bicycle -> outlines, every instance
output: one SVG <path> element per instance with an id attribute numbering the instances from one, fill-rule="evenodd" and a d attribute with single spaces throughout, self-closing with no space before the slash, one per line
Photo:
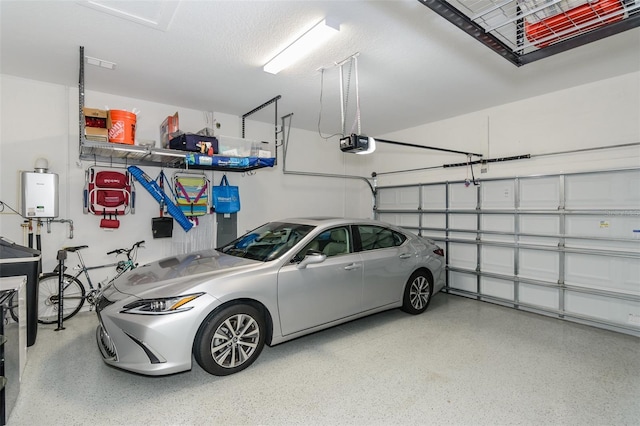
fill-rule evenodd
<path id="1" fill-rule="evenodd" d="M 85 301 L 89 303 L 91 311 L 95 305 L 96 297 L 103 286 L 107 286 L 127 271 L 134 269 L 138 266 L 136 262 L 138 248 L 143 245 L 145 241 L 138 241 L 128 249 L 118 249 L 110 251 L 106 255 L 117 254 L 115 255 L 125 254 L 127 258 L 114 263 L 95 266 L 86 266 L 80 251 L 89 247 L 86 245 L 62 248 L 67 252 L 76 253 L 80 263 L 73 268 L 78 271 L 75 275 L 63 273 L 63 320 L 67 320 L 77 314 L 83 306 Z M 44 324 L 52 324 L 58 322 L 59 298 L 59 264 L 52 272 L 41 275 L 39 280 L 38 295 L 38 322 Z M 95 288 L 89 274 L 90 270 L 104 268 L 116 266 L 116 275 L 112 278 L 105 282 L 99 283 Z M 79 278 L 83 273 L 89 286 L 88 292 Z"/>

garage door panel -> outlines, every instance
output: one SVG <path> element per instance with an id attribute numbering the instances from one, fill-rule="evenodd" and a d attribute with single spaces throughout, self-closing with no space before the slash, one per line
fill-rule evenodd
<path id="1" fill-rule="evenodd" d="M 481 277 L 481 293 L 484 295 L 491 296 L 506 300 L 513 301 L 514 299 L 514 289 L 513 282 L 511 281 L 502 280 L 489 277 Z"/>
<path id="2" fill-rule="evenodd" d="M 559 308 L 559 289 L 528 284 L 524 283 L 520 283 L 519 288 L 519 296 L 518 301 L 524 304 L 532 305 L 546 308 L 556 310 Z"/>
<path id="3" fill-rule="evenodd" d="M 520 230 L 522 234 L 560 235 L 560 217 L 556 215 L 532 215 L 522 214 L 519 219 L 520 221 Z M 548 245 L 557 246 L 559 242 L 558 238 L 531 236 L 523 235 L 519 237 L 521 243 L 530 244 Z"/>
<path id="4" fill-rule="evenodd" d="M 477 292 L 477 283 L 476 276 L 469 274 L 460 273 L 451 271 L 449 275 L 449 287 L 453 289 L 458 289 L 470 292 Z"/>
<path id="5" fill-rule="evenodd" d="M 514 254 L 515 250 L 513 248 L 503 247 L 482 246 L 481 249 L 481 261 L 480 263 L 482 272 L 488 272 L 512 275 L 514 274 Z"/>
<path id="6" fill-rule="evenodd" d="M 470 231 L 468 232 L 450 232 L 449 235 L 452 240 L 464 240 L 475 241 L 476 239 L 476 232 L 474 231 Z"/>
<path id="7" fill-rule="evenodd" d="M 389 223 L 395 225 L 403 227 L 412 228 L 419 228 L 419 219 L 417 215 L 413 214 L 401 214 L 381 213 L 378 217 L 381 221 Z"/>
<path id="8" fill-rule="evenodd" d="M 559 276 L 560 252 L 554 252 L 535 250 L 519 249 L 519 277 L 534 279 L 551 282 L 558 282 Z"/>
<path id="9" fill-rule="evenodd" d="M 450 220 L 449 225 L 451 229 L 461 229 L 477 231 L 477 220 L 476 215 L 468 214 L 450 214 Z"/>
<path id="10" fill-rule="evenodd" d="M 565 242 L 566 248 L 572 248 L 596 250 L 624 251 L 638 253 L 638 243 L 633 242 L 613 241 L 604 239 L 602 240 L 576 239 L 572 238 L 567 238 Z"/>
<path id="11" fill-rule="evenodd" d="M 520 208 L 524 209 L 539 210 L 556 210 L 560 204 L 560 196 L 559 177 L 551 177 L 522 179 L 520 182 Z"/>
<path id="12" fill-rule="evenodd" d="M 422 224 L 423 228 L 438 228 L 442 230 L 423 229 L 422 235 L 432 238 L 436 238 L 440 241 L 443 241 L 446 237 L 446 214 L 434 213 L 428 213 L 422 215 Z"/>
<path id="13" fill-rule="evenodd" d="M 500 180 L 498 181 L 492 181 L 484 182 L 481 186 L 481 191 L 482 209 L 511 209 L 515 208 L 515 182 L 512 180 Z"/>
<path id="14" fill-rule="evenodd" d="M 624 300 L 603 296 L 569 291 L 566 295 L 565 309 L 567 312 L 596 318 L 621 324 L 628 326 L 635 326 L 640 332 L 640 326 L 635 324 L 636 318 L 640 318 L 640 302 L 628 300 Z"/>
<path id="15" fill-rule="evenodd" d="M 522 233 L 539 234 L 550 234 L 548 235 L 558 234 L 560 229 L 560 217 L 556 215 L 534 215 L 520 214 L 520 229 Z"/>
<path id="16" fill-rule="evenodd" d="M 381 213 L 378 215 L 378 219 L 385 222 L 396 225 L 398 225 L 401 220 L 400 217 L 402 215 L 396 214 L 385 213 Z"/>
<path id="17" fill-rule="evenodd" d="M 382 209 L 411 210 L 416 210 L 419 205 L 419 191 L 417 187 L 399 187 L 401 188 L 380 189 L 378 192 L 378 208 Z"/>
<path id="18" fill-rule="evenodd" d="M 566 177 L 566 209 L 593 209 L 597 210 L 606 209 L 637 209 L 640 204 L 640 171 L 630 171 L 588 174 L 571 176 Z"/>
<path id="19" fill-rule="evenodd" d="M 592 246 L 607 248 L 614 248 L 619 246 L 621 242 L 618 241 L 601 241 L 606 239 L 633 239 L 637 237 L 638 233 L 633 231 L 640 228 L 640 215 L 636 216 L 628 215 L 611 215 L 593 216 L 567 216 L 566 221 L 566 236 L 595 237 L 602 240 L 600 241 L 590 241 L 588 246 Z M 637 250 L 640 240 L 634 241 L 629 243 L 631 250 Z"/>
<path id="20" fill-rule="evenodd" d="M 481 229 L 484 231 L 489 231 L 510 234 L 506 235 L 487 233 L 482 233 L 482 240 L 488 241 L 507 242 L 513 242 L 514 238 L 513 233 L 515 229 L 515 219 L 513 215 L 485 215 L 481 215 L 480 222 L 481 220 Z"/>
<path id="21" fill-rule="evenodd" d="M 477 191 L 475 186 L 471 186 L 467 187 L 463 184 L 453 184 L 449 186 L 449 198 L 450 208 L 455 210 L 458 209 L 468 209 L 475 210 L 477 206 Z"/>
<path id="22" fill-rule="evenodd" d="M 422 187 L 422 208 L 426 210 L 428 209 L 433 210 L 442 210 L 446 208 L 446 185 L 442 184 L 443 185 L 427 185 Z"/>
<path id="23" fill-rule="evenodd" d="M 474 270 L 476 269 L 477 249 L 476 244 L 453 243 L 449 243 L 449 255 L 448 259 L 451 266 Z"/>
<path id="24" fill-rule="evenodd" d="M 521 236 L 519 240 L 521 244 L 552 247 L 558 247 L 559 241 L 558 237 L 543 237 L 525 236 Z"/>
<path id="25" fill-rule="evenodd" d="M 446 241 L 447 236 L 445 231 L 441 231 L 423 230 L 422 232 L 422 236 L 433 239 L 433 240 L 437 242 L 440 247 L 444 247 L 444 244 Z"/>
<path id="26" fill-rule="evenodd" d="M 635 294 L 640 295 L 640 263 L 637 259 L 633 259 L 571 253 L 566 253 L 566 283 L 572 285 Z"/>
<path id="27" fill-rule="evenodd" d="M 506 232 L 513 233 L 515 225 L 515 220 L 513 215 L 488 215 L 484 214 L 486 215 L 481 215 L 481 226 L 482 230 L 496 231 L 501 232 Z"/>
<path id="28" fill-rule="evenodd" d="M 427 227 L 436 228 L 440 228 L 444 230 L 446 227 L 446 214 L 442 213 L 443 214 L 435 213 L 428 213 L 422 215 L 422 220 L 423 226 Z"/>

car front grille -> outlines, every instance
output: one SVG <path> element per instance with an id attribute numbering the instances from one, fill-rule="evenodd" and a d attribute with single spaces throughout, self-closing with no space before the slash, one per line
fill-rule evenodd
<path id="1" fill-rule="evenodd" d="M 112 341 L 110 337 L 102 325 L 101 323 L 97 328 L 96 333 L 96 339 L 101 353 L 104 359 L 113 361 L 117 361 L 117 352 L 115 346 Z"/>

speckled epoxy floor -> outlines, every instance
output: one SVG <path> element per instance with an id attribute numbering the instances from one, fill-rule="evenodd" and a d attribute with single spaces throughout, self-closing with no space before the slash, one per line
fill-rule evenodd
<path id="1" fill-rule="evenodd" d="M 103 363 L 93 338 L 97 318 L 91 313 L 84 313 L 65 323 L 66 331 L 54 332 L 55 326 L 40 326 L 36 344 L 31 347 L 18 401 L 9 419 L 8 425 L 211 425 L 352 424 L 541 425 L 640 425 L 640 338 L 629 336 L 440 293 L 425 314 L 413 317 L 396 309 L 266 349 L 254 365 L 241 373 L 223 378 L 208 375 L 194 363 L 192 371 L 165 377 L 145 377 L 110 368 Z"/>

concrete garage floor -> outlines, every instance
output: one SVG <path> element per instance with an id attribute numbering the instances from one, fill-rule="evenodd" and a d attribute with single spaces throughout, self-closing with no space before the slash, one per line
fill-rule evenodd
<path id="1" fill-rule="evenodd" d="M 102 362 L 94 340 L 95 314 L 86 312 L 66 322 L 66 331 L 54 332 L 55 326 L 40 326 L 36 343 L 30 350 L 19 398 L 8 425 L 141 425 L 364 424 L 530 425 L 549 424 L 588 425 L 640 425 L 640 342 L 638 338 L 445 294 L 438 294 L 425 314 L 413 317 L 396 309 L 264 350 L 255 364 L 242 373 L 222 378 L 211 376 L 194 363 L 192 371 L 167 377 L 145 377 L 110 368 Z"/>

